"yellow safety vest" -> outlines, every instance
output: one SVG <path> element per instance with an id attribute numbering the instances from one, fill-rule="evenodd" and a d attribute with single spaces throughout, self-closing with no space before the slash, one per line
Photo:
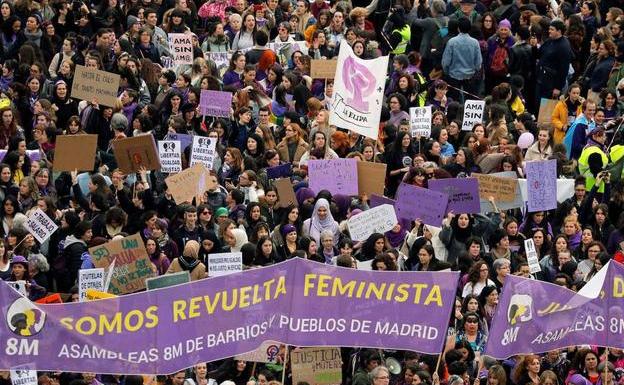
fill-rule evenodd
<path id="1" fill-rule="evenodd" d="M 597 146 L 589 146 L 584 149 L 581 154 L 578 160 L 578 168 L 581 175 L 585 176 L 586 180 L 586 188 L 588 191 L 592 189 L 595 183 L 595 178 L 591 172 L 588 163 L 588 159 L 591 154 L 597 153 L 601 156 L 602 162 L 602 168 L 606 167 L 608 163 L 608 158 L 602 149 Z M 604 181 L 600 187 L 599 185 L 599 192 L 604 192 Z"/>
<path id="2" fill-rule="evenodd" d="M 393 54 L 405 54 L 407 50 L 407 46 L 411 38 L 411 29 L 409 25 L 405 25 L 404 27 L 399 30 L 397 29 L 393 30 L 392 33 L 398 32 L 400 34 L 401 38 L 401 42 L 397 45 L 393 51 L 390 52 Z"/>

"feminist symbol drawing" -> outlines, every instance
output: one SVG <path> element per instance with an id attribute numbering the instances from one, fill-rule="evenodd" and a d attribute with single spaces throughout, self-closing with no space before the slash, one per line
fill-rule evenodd
<path id="1" fill-rule="evenodd" d="M 375 76 L 368 68 L 361 64 L 356 62 L 355 58 L 349 57 L 345 60 L 343 67 L 343 81 L 346 89 L 353 95 L 347 99 L 347 104 L 351 106 L 355 109 L 362 112 L 369 112 L 369 104 L 365 99 L 365 95 L 370 95 L 370 93 L 374 92 L 376 85 L 376 80 Z"/>

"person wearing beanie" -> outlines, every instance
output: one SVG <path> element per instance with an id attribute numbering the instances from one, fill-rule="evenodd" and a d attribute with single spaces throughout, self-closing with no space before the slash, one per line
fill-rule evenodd
<path id="1" fill-rule="evenodd" d="M 29 263 L 27 259 L 20 255 L 15 255 L 12 260 L 10 265 L 11 269 L 11 275 L 7 282 L 26 281 L 25 289 L 28 294 L 28 298 L 32 301 L 35 301 L 45 296 L 46 292 L 45 288 L 38 285 L 36 283 L 31 277 L 29 271 Z"/>
<path id="2" fill-rule="evenodd" d="M 499 21 L 497 32 L 487 40 L 487 53 L 485 71 L 486 69 L 486 92 L 489 93 L 495 85 L 499 84 L 507 79 L 509 72 L 510 50 L 513 46 L 515 42 L 511 32 L 511 23 L 506 19 Z"/>
<path id="3" fill-rule="evenodd" d="M 192 282 L 207 277 L 206 270 L 206 266 L 198 260 L 200 245 L 196 240 L 188 240 L 184 246 L 182 256 L 173 260 L 166 273 L 166 275 L 183 271 L 188 271 Z"/>
<path id="4" fill-rule="evenodd" d="M 91 240 L 92 236 L 92 222 L 83 220 L 77 223 L 72 234 L 67 236 L 64 241 L 62 254 L 61 258 L 64 258 L 65 266 L 65 274 L 60 273 L 56 276 L 57 280 L 57 284 L 59 292 L 68 292 L 70 288 L 74 285 L 78 277 L 78 272 L 83 263 L 83 258 L 90 258 L 88 252 L 88 244 Z"/>

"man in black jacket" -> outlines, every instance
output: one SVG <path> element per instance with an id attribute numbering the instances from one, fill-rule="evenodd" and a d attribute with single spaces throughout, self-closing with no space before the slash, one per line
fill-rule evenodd
<path id="1" fill-rule="evenodd" d="M 550 25 L 549 30 L 549 38 L 538 50 L 539 63 L 537 69 L 537 100 L 544 98 L 549 98 L 556 99 L 560 96 L 562 88 L 565 86 L 570 64 L 574 56 L 574 54 L 567 38 L 563 35 L 565 31 L 565 24 L 560 20 L 553 20 Z"/>

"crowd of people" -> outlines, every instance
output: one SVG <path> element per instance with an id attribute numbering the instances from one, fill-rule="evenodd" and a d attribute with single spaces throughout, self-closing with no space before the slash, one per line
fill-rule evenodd
<path id="1" fill-rule="evenodd" d="M 437 271 L 450 268 L 461 272 L 455 310 L 449 324 L 449 341 L 437 372 L 436 357 L 409 352 L 343 348 L 343 383 L 357 385 L 506 385 L 610 385 L 623 379 L 624 352 L 587 345 L 496 361 L 483 352 L 502 286 L 510 274 L 546 281 L 578 290 L 611 259 L 624 261 L 624 137 L 621 130 L 624 107 L 624 19 L 621 0 L 365 0 L 124 0 L 3 0 L 0 4 L 0 62 L 0 147 L 3 151 L 0 178 L 0 279 L 11 282 L 24 281 L 28 297 L 34 301 L 53 293 L 69 293 L 68 301 L 78 301 L 78 270 L 93 267 L 88 248 L 139 232 L 157 275 L 187 270 L 195 281 L 209 276 L 208 254 L 220 252 L 241 252 L 246 270 L 298 257 L 343 267 L 393 271 Z M 346 220 L 370 208 L 369 195 L 343 196 L 309 189 L 307 175 L 308 160 L 347 158 L 387 164 L 384 196 L 393 199 L 401 182 L 425 188 L 431 179 L 462 178 L 505 171 L 523 179 L 526 162 L 556 159 L 558 178 L 574 180 L 574 192 L 551 211 L 528 212 L 526 206 L 502 211 L 492 196 L 489 209 L 477 215 L 450 211 L 439 228 L 415 218 L 359 242 L 351 241 Z M 143 169 L 127 176 L 117 168 L 112 142 L 124 138 L 149 134 L 161 141 L 169 134 L 198 135 L 216 139 L 218 156 L 212 167 L 219 184 L 185 205 L 175 203 L 160 171 Z M 390 57 L 377 141 L 328 122 L 333 106 L 334 80 L 311 78 L 311 61 L 336 59 L 341 45 L 348 44 L 358 58 Z M 284 362 L 261 364 L 229 359 L 202 364 L 155 380 L 172 385 L 278 385 L 292 382 L 288 366 L 281 377 Z M 115 106 L 70 98 L 77 65 L 119 74 L 121 79 Z M 98 134 L 92 173 L 54 171 L 55 142 L 59 135 Z M 40 385 L 142 385 L 143 377 L 76 373 L 39 372 Z M 230 119 L 202 116 L 198 107 L 202 89 L 233 93 Z M 291 180 L 298 204 L 281 208 L 276 188 L 266 169 L 288 163 L 292 165 Z M 39 208 L 60 226 L 51 238 L 40 244 L 24 227 L 28 215 Z M 173 66 L 169 33 L 189 34 L 193 43 L 193 65 Z M 412 136 L 409 108 L 432 106 L 431 136 Z M 463 103 L 467 100 L 485 100 L 484 121 L 462 131 Z M 533 239 L 542 271 L 530 275 L 524 240 Z M 384 363 L 390 355 L 403 364 L 401 374 L 390 373 Z M 189 146 L 182 153 L 182 167 L 188 168 Z M 8 373 L 1 372 L 0 384 L 9 383 Z M 554 104 L 553 110 L 539 108 L 546 103 Z"/>

